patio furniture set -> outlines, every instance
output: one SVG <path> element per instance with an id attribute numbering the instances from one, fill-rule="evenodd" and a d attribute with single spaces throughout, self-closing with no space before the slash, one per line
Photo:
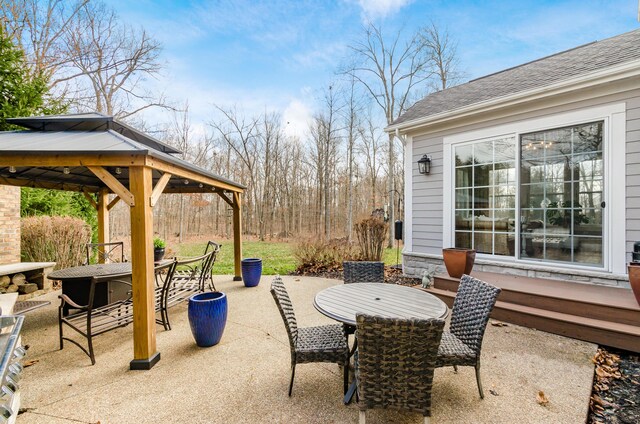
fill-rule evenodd
<path id="1" fill-rule="evenodd" d="M 133 305 L 131 287 L 131 262 L 116 262 L 81 266 L 56 271 L 50 274 L 48 278 L 62 281 L 61 303 L 59 307 L 59 329 L 60 349 L 63 349 L 65 340 L 77 345 L 91 360 L 92 365 L 96 364 L 92 337 L 129 325 L 133 320 Z M 159 315 L 155 322 L 170 331 L 169 308 L 189 299 L 191 295 L 202 292 L 207 288 L 215 291 L 211 273 L 221 246 L 209 240 L 202 255 L 190 258 L 165 260 L 156 263 L 154 268 L 155 288 L 155 310 Z M 87 348 L 63 333 L 67 326 L 87 339 Z M 114 256 L 114 250 L 110 249 L 110 256 L 101 256 L 101 260 L 125 260 L 124 255 L 118 253 Z M 87 246 L 87 264 L 91 258 L 91 247 Z"/>
<path id="2" fill-rule="evenodd" d="M 431 420 L 431 390 L 435 368 L 447 366 L 471 366 L 475 368 L 479 396 L 484 398 L 480 376 L 480 353 L 485 330 L 500 289 L 468 275 L 463 275 L 452 309 L 449 329 L 445 331 L 445 318 L 448 313 L 447 305 L 434 296 L 418 289 L 384 283 L 384 268 L 381 262 L 344 262 L 344 284 L 325 289 L 315 296 L 314 305 L 319 312 L 341 323 L 299 329 L 288 292 L 279 276 L 271 284 L 271 292 L 285 324 L 291 348 L 291 378 L 288 391 L 291 396 L 297 364 L 316 362 L 338 363 L 344 370 L 344 382 L 345 404 L 349 403 L 355 393 L 360 411 L 360 424 L 366 423 L 365 411 L 372 408 L 398 409 L 421 413 L 426 424 Z M 355 370 L 354 382 L 348 384 L 352 357 Z M 348 339 L 349 334 L 356 334 L 350 351 Z"/>

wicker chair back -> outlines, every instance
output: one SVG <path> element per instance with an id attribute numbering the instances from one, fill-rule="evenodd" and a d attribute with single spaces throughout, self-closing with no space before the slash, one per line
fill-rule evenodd
<path id="1" fill-rule="evenodd" d="M 344 275 L 344 283 L 346 284 L 368 282 L 384 283 L 384 263 L 375 261 L 343 261 Z"/>
<path id="2" fill-rule="evenodd" d="M 293 306 L 288 293 L 281 278 L 278 276 L 273 280 L 270 290 L 282 317 L 288 334 L 292 355 L 294 355 L 298 334 L 298 328 Z"/>
<path id="3" fill-rule="evenodd" d="M 421 413 L 426 417 L 431 416 L 431 391 L 438 348 L 445 323 L 440 319 L 397 319 L 358 314 L 356 318 L 358 347 L 356 373 L 361 410 L 376 408 L 387 408 L 404 410 Z"/>
<path id="4" fill-rule="evenodd" d="M 465 274 L 462 276 L 452 309 L 452 316 L 449 331 L 467 346 L 473 350 L 477 357 L 480 355 L 482 342 L 490 314 L 495 304 L 501 289 Z"/>

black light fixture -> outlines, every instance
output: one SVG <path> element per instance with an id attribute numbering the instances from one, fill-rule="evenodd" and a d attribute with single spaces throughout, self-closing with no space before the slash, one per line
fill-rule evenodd
<path id="1" fill-rule="evenodd" d="M 422 158 L 418 160 L 418 169 L 421 175 L 422 174 L 429 174 L 431 169 L 431 157 L 425 154 Z"/>

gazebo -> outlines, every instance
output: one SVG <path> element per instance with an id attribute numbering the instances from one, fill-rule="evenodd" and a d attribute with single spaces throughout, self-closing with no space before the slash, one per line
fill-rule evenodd
<path id="1" fill-rule="evenodd" d="M 240 281 L 242 248 L 241 233 L 241 197 L 245 186 L 207 171 L 175 156 L 180 151 L 111 117 L 95 113 L 16 118 L 8 119 L 9 123 L 25 127 L 26 131 L 12 131 L 0 132 L 0 184 L 24 187 L 32 187 L 83 192 L 97 210 L 98 220 L 98 242 L 109 242 L 109 212 L 120 200 L 130 206 L 131 239 L 134 357 L 130 364 L 130 369 L 149 369 L 161 358 L 156 346 L 154 293 L 153 238 L 153 208 L 162 193 L 215 193 L 233 208 L 235 280 Z M 117 196 L 109 201 L 111 192 Z"/>

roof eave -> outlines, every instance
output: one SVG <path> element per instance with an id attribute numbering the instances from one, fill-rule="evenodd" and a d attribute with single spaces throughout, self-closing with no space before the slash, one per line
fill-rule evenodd
<path id="1" fill-rule="evenodd" d="M 523 103 L 567 93 L 628 78 L 640 76 L 640 59 L 639 59 L 567 80 L 546 86 L 473 104 L 465 107 L 397 124 L 388 125 L 383 131 L 389 133 L 404 134 L 426 129 L 431 126 L 444 123 L 472 115 L 481 112 L 486 112 Z"/>

